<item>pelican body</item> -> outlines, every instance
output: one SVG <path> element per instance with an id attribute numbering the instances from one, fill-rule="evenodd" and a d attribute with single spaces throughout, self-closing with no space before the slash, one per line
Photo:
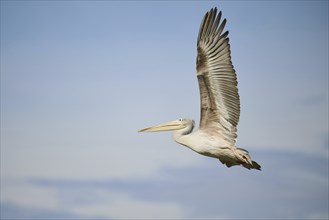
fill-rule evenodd
<path id="1" fill-rule="evenodd" d="M 194 120 L 185 118 L 142 129 L 138 132 L 152 132 L 174 130 L 173 135 L 173 139 L 178 143 L 185 146 L 202 155 L 210 157 L 217 158 L 228 167 L 236 165 L 241 165 L 248 169 L 255 169 L 260 170 L 261 166 L 256 162 L 252 160 L 247 150 L 236 147 L 237 127 L 240 115 L 240 100 L 237 87 L 237 81 L 236 74 L 231 61 L 231 55 L 228 35 L 228 31 L 222 33 L 226 22 L 225 18 L 221 23 L 221 12 L 217 13 L 217 8 L 213 8 L 205 14 L 200 27 L 197 42 L 197 55 L 196 70 L 200 93 L 200 100 L 201 114 L 199 128 L 194 132 L 192 132 L 195 124 Z"/>

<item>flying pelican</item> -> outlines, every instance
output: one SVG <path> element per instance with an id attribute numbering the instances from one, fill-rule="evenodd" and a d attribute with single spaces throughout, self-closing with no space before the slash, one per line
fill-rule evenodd
<path id="1" fill-rule="evenodd" d="M 198 130 L 192 133 L 194 126 L 194 120 L 184 118 L 139 130 L 139 132 L 151 132 L 171 130 L 175 130 L 173 134 L 173 138 L 176 142 L 185 146 L 202 155 L 220 159 L 221 163 L 229 167 L 236 165 L 241 165 L 248 169 L 254 169 L 261 170 L 261 166 L 256 162 L 252 160 L 247 150 L 236 147 L 237 129 L 240 113 L 240 101 L 237 86 L 237 81 L 235 71 L 231 61 L 228 31 L 222 33 L 226 22 L 225 18 L 221 23 L 221 10 L 217 15 L 217 8 L 213 8 L 205 14 L 199 30 L 197 42 L 197 53 L 196 70 L 200 93 L 201 116 Z"/>

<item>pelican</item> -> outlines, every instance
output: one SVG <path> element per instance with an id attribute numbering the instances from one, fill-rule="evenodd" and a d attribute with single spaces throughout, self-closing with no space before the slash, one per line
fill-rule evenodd
<path id="1" fill-rule="evenodd" d="M 254 169 L 261 170 L 261 166 L 256 162 L 252 160 L 247 150 L 236 147 L 237 127 L 240 115 L 240 100 L 238 92 L 236 74 L 231 61 L 229 38 L 228 37 L 228 31 L 222 33 L 226 22 L 225 18 L 221 23 L 221 10 L 217 15 L 217 8 L 213 8 L 205 14 L 200 27 L 197 40 L 197 51 L 196 70 L 200 94 L 200 103 L 201 111 L 199 127 L 196 131 L 192 133 L 195 124 L 194 120 L 185 118 L 142 129 L 138 132 L 152 132 L 174 130 L 172 137 L 178 143 L 185 146 L 202 155 L 219 159 L 220 162 L 228 167 L 240 165 L 248 169 Z"/>

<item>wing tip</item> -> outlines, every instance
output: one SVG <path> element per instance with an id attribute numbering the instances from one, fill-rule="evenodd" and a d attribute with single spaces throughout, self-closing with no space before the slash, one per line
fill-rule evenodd
<path id="1" fill-rule="evenodd" d="M 222 19 L 224 20 L 220 22 L 222 15 L 222 11 L 219 11 L 217 14 L 217 7 L 213 7 L 215 8 L 211 8 L 210 10 L 206 12 L 201 23 L 198 36 L 198 44 L 200 40 L 207 39 L 209 36 L 214 35 L 221 35 L 222 32 L 226 24 L 227 20 L 226 18 Z"/>

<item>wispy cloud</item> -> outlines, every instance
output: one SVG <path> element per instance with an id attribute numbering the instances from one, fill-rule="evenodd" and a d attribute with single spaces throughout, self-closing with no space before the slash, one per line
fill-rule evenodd
<path id="1" fill-rule="evenodd" d="M 295 154 L 279 153 L 265 151 L 257 152 L 255 156 L 267 161 L 261 161 L 264 171 L 248 171 L 240 167 L 236 167 L 229 169 L 221 165 L 218 161 L 205 158 L 199 166 L 192 166 L 180 169 L 170 168 L 164 168 L 158 171 L 161 175 L 149 178 L 128 180 L 115 178 L 100 180 L 70 180 L 35 178 L 21 182 L 20 184 L 26 184 L 25 188 L 17 188 L 18 184 L 4 185 L 6 194 L 2 201 L 3 204 L 13 204 L 28 210 L 38 209 L 58 213 L 67 213 L 74 216 L 89 218 L 99 217 L 106 218 L 159 218 L 165 216 L 170 218 L 307 218 L 320 215 L 327 216 L 328 206 L 328 159 Z M 21 200 L 21 196 L 27 193 L 32 193 L 28 203 Z M 44 197 L 42 201 L 48 205 L 40 204 L 38 199 Z M 10 215 L 4 208 L 4 215 Z M 17 189 L 17 193 L 12 193 Z"/>

